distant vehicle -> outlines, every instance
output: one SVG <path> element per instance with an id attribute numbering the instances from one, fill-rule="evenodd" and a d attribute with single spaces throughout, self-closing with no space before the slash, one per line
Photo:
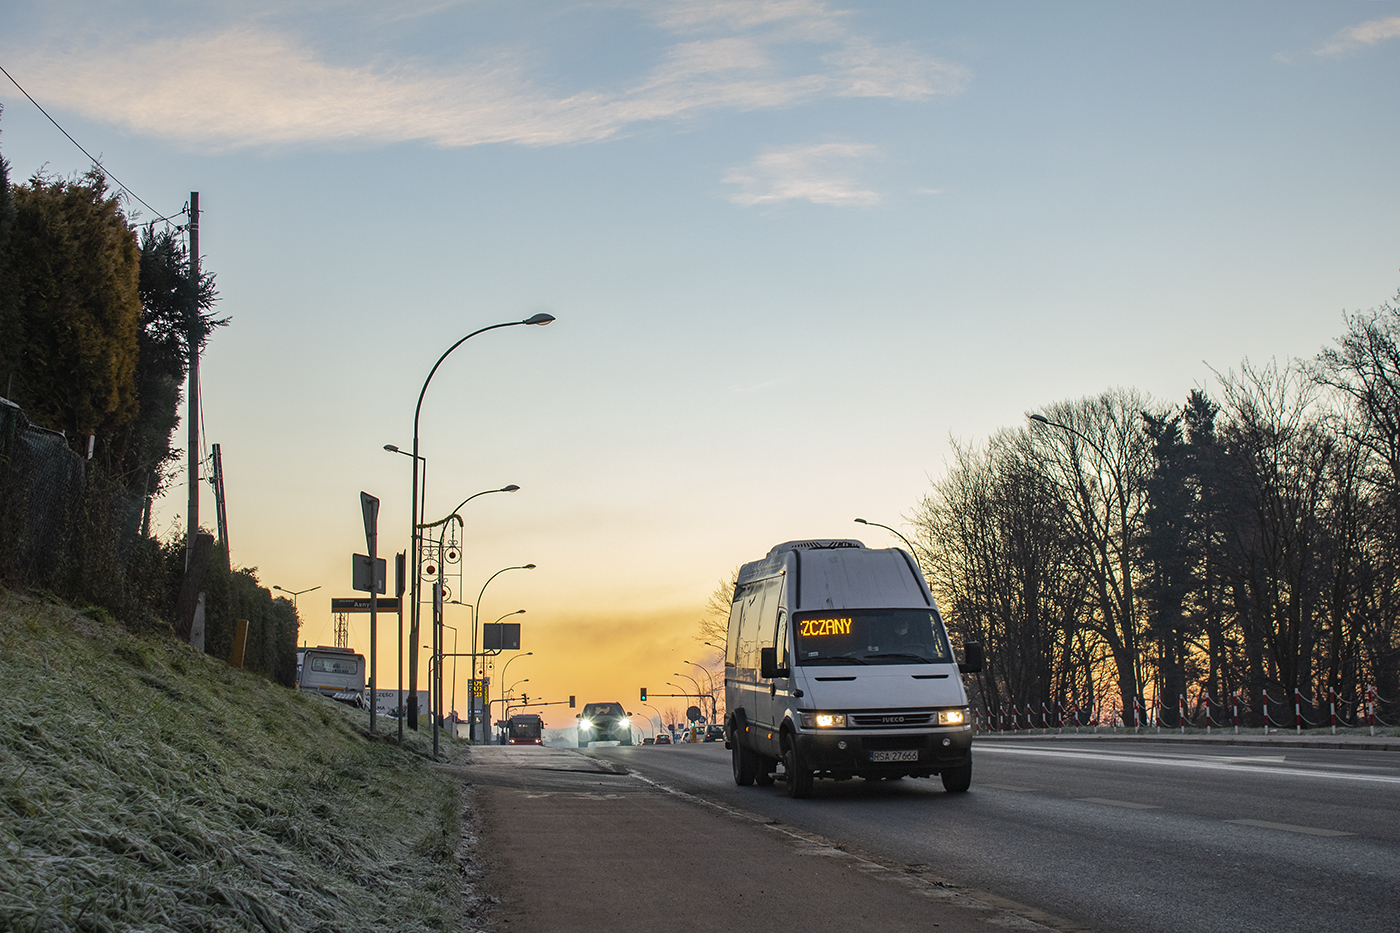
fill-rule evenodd
<path id="1" fill-rule="evenodd" d="M 654 739 L 650 736 L 645 736 L 642 740 L 643 745 L 650 745 L 654 744 Z"/>
<path id="2" fill-rule="evenodd" d="M 671 737 L 665 733 L 660 733 L 655 737 L 654 744 L 657 745 L 671 745 L 672 743 Z"/>
<path id="3" fill-rule="evenodd" d="M 621 704 L 616 702 L 587 703 L 578 717 L 577 746 L 584 749 L 594 742 L 615 741 L 622 745 L 633 745 L 629 714 Z"/>
<path id="4" fill-rule="evenodd" d="M 507 744 L 514 745 L 542 745 L 543 722 L 542 717 L 536 714 L 515 714 L 509 718 L 507 728 Z"/>
<path id="5" fill-rule="evenodd" d="M 727 745 L 731 748 L 734 780 L 740 786 L 772 783 L 780 761 L 788 795 L 800 798 L 811 794 L 814 778 L 940 776 L 947 792 L 966 792 L 971 783 L 973 739 L 970 710 L 960 674 L 981 671 L 983 663 L 981 644 L 966 643 L 963 663 L 955 657 L 931 592 L 913 556 L 899 549 L 869 549 L 855 540 L 808 540 L 776 544 L 764 558 L 741 566 L 728 624 L 726 662 Z"/>
<path id="6" fill-rule="evenodd" d="M 359 707 L 365 707 L 365 657 L 347 648 L 319 646 L 304 650 L 298 689 L 303 692 L 315 693 L 342 702 Z"/>
<path id="7" fill-rule="evenodd" d="M 718 724 L 711 724 L 705 728 L 702 740 L 704 742 L 722 742 L 725 740 L 724 727 Z"/>

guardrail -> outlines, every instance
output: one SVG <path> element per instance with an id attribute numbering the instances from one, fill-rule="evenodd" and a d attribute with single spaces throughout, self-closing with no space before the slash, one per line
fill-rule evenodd
<path id="1" fill-rule="evenodd" d="M 1242 691 L 1236 691 L 1223 702 L 1214 700 L 1207 691 L 1201 689 L 1193 706 L 1182 693 L 1168 706 L 1163 698 L 1134 698 L 1130 720 L 1118 705 L 1081 709 L 1076 702 L 1040 701 L 1038 711 L 1032 703 L 1012 701 L 994 707 L 973 704 L 973 724 L 976 732 L 1000 734 L 1057 730 L 1103 729 L 1140 731 L 1150 728 L 1159 733 L 1164 729 L 1185 731 L 1189 728 L 1204 728 L 1207 734 L 1230 727 L 1237 735 L 1254 708 L 1244 700 Z M 1395 708 L 1398 701 L 1381 697 L 1374 686 L 1369 686 L 1352 701 L 1342 702 L 1335 690 L 1327 688 L 1325 707 L 1299 689 L 1294 689 L 1292 700 L 1273 698 L 1267 690 L 1260 691 L 1258 710 L 1265 734 L 1292 726 L 1296 732 L 1329 726 L 1334 736 L 1339 728 L 1368 728 L 1372 736 L 1378 726 L 1391 727 L 1398 725 L 1381 717 L 1382 708 Z M 1163 715 L 1170 708 L 1176 722 L 1167 722 Z M 1282 717 L 1274 716 L 1274 709 L 1282 711 Z"/>

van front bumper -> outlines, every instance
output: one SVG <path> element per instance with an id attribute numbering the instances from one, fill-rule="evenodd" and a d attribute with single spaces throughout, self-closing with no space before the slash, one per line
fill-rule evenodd
<path id="1" fill-rule="evenodd" d="M 842 774 L 932 773 L 968 764 L 971 760 L 972 730 L 969 726 L 916 733 L 875 733 L 840 731 L 826 732 L 801 732 L 797 734 L 797 750 L 803 766 L 819 773 Z"/>

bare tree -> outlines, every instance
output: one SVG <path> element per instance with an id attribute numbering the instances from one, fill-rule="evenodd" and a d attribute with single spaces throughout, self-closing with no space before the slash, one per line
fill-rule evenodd
<path id="1" fill-rule="evenodd" d="M 699 642 L 721 645 L 726 645 L 728 621 L 739 571 L 739 567 L 735 567 L 727 578 L 721 578 L 708 599 L 698 623 L 698 633 L 696 637 Z"/>
<path id="2" fill-rule="evenodd" d="M 1143 428 L 1143 414 L 1154 407 L 1150 399 L 1134 389 L 1115 389 L 1096 397 L 1051 405 L 1037 419 L 1033 434 L 1036 456 L 1046 475 L 1058 487 L 1067 522 L 1076 543 L 1077 565 L 1090 586 L 1093 612 L 1087 622 L 1106 642 L 1113 658 L 1123 710 L 1131 710 L 1145 680 L 1145 659 L 1142 648 L 1143 610 L 1138 598 L 1138 552 L 1148 498 L 1147 489 L 1153 466 L 1152 443 Z"/>

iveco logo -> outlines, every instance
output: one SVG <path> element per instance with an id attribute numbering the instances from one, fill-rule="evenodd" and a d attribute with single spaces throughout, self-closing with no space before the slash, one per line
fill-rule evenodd
<path id="1" fill-rule="evenodd" d="M 905 721 L 905 716 L 886 716 L 881 718 L 882 723 L 901 723 Z"/>

